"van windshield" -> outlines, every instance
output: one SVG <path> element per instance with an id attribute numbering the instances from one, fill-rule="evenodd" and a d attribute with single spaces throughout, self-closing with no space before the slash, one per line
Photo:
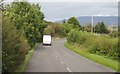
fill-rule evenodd
<path id="1" fill-rule="evenodd" d="M 44 34 L 43 39 L 51 39 L 51 36 L 49 35 L 45 35 Z"/>

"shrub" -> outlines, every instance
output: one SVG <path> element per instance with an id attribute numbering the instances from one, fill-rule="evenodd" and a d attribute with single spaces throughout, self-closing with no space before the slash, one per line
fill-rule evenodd
<path id="1" fill-rule="evenodd" d="M 118 39 L 116 38 L 112 38 L 108 36 L 104 35 L 101 35 L 97 36 L 93 34 L 86 32 L 84 32 L 73 29 L 73 30 L 70 31 L 68 35 L 67 40 L 69 42 L 77 43 L 77 44 L 85 46 L 87 49 L 87 51 L 93 53 L 107 56 L 111 57 L 113 59 L 118 59 L 119 52 L 118 54 L 119 50 L 118 49 Z"/>
<path id="2" fill-rule="evenodd" d="M 113 39 L 108 37 L 103 36 L 101 37 L 96 38 L 93 42 L 91 50 L 90 48 L 89 51 L 93 53 L 102 54 L 108 56 L 114 57 L 114 59 L 118 58 L 118 46 L 117 39 Z"/>
<path id="3" fill-rule="evenodd" d="M 66 35 L 71 31 L 69 30 L 73 29 L 74 25 L 72 24 L 65 23 L 60 25 L 64 26 L 64 30 L 66 34 Z"/>
<path id="4" fill-rule="evenodd" d="M 2 34 L 2 59 L 3 57 L 2 61 L 2 65 L 3 63 L 2 67 L 3 73 L 4 71 L 7 72 L 13 71 L 12 72 L 16 70 L 24 60 L 26 54 L 29 48 L 29 46 L 27 40 L 23 37 L 21 33 L 17 31 L 14 25 L 14 23 L 10 22 L 8 18 L 3 18 Z"/>
<path id="5" fill-rule="evenodd" d="M 48 26 L 48 27 L 44 29 L 44 34 L 49 34 L 53 36 L 55 31 L 53 31 L 55 30 L 51 28 L 53 27 Z"/>
<path id="6" fill-rule="evenodd" d="M 118 33 L 118 31 L 114 31 L 111 33 L 109 33 L 110 36 L 114 38 L 117 38 L 118 36 L 119 31 Z"/>
<path id="7" fill-rule="evenodd" d="M 49 22 L 47 28 L 44 29 L 44 34 L 50 34 L 54 37 L 65 37 L 66 35 L 65 28 L 66 27 L 62 25 L 57 23 Z"/>
<path id="8" fill-rule="evenodd" d="M 75 42 L 73 43 L 77 42 L 77 39 L 79 39 L 79 33 L 78 32 L 80 31 L 72 29 L 68 34 L 67 41 L 70 42 Z"/>

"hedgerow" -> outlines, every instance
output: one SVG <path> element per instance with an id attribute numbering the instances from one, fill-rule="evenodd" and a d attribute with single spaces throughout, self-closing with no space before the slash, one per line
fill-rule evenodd
<path id="1" fill-rule="evenodd" d="M 67 39 L 67 42 L 72 43 L 70 42 L 75 43 L 76 43 L 80 45 L 82 45 L 87 48 L 87 51 L 95 54 L 104 55 L 110 57 L 112 58 L 110 59 L 118 59 L 118 54 L 119 56 L 118 49 L 118 39 L 116 38 L 112 38 L 108 36 L 102 35 L 95 35 L 90 33 L 77 30 L 73 29 L 69 32 Z"/>
<path id="2" fill-rule="evenodd" d="M 5 72 L 12 72 L 16 70 L 20 65 L 21 64 L 23 63 L 25 56 L 30 48 L 30 47 L 27 41 L 24 37 L 25 36 L 22 36 L 20 32 L 16 30 L 16 29 L 13 22 L 10 22 L 8 18 L 3 18 L 2 34 L 2 59 L 3 57 L 2 62 L 2 71 Z"/>

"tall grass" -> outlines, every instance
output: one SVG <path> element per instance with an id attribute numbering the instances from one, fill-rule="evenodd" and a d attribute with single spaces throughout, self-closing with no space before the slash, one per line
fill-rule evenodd
<path id="1" fill-rule="evenodd" d="M 80 45 L 84 45 L 83 46 L 88 48 L 87 51 L 95 54 L 103 55 L 112 59 L 114 59 L 118 60 L 119 53 L 118 48 L 118 39 L 116 38 L 112 38 L 108 36 L 104 35 L 95 35 L 87 32 L 83 32 L 78 30 L 74 30 L 74 29 L 70 31 L 67 38 L 67 42 L 70 43 L 76 43 Z"/>
<path id="2" fill-rule="evenodd" d="M 70 43 L 66 42 L 68 43 L 65 43 L 65 46 L 71 50 L 89 59 L 98 63 L 106 66 L 117 71 L 120 71 L 118 66 L 118 64 L 119 66 L 118 61 L 106 58 L 105 57 L 100 55 L 94 54 L 88 52 L 87 53 L 85 49 L 88 49 L 86 47 L 75 45 L 77 44 Z"/>

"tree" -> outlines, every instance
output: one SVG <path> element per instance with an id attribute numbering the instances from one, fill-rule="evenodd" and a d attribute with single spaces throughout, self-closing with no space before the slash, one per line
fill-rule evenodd
<path id="1" fill-rule="evenodd" d="M 105 22 L 98 22 L 95 27 L 95 32 L 98 33 L 102 33 L 103 34 L 108 33 L 108 31 L 104 23 Z"/>
<path id="2" fill-rule="evenodd" d="M 84 31 L 91 32 L 91 24 L 86 24 L 84 27 Z"/>
<path id="3" fill-rule="evenodd" d="M 44 34 L 51 34 L 49 35 L 53 36 L 55 32 L 53 28 L 50 26 L 48 26 L 48 27 L 44 29 Z"/>
<path id="4" fill-rule="evenodd" d="M 23 35 L 27 38 L 29 43 L 31 46 L 32 47 L 36 44 L 34 43 L 38 43 L 41 42 L 44 28 L 46 27 L 46 23 L 47 22 L 43 21 L 44 17 L 44 15 L 41 11 L 41 6 L 40 8 L 39 4 L 31 4 L 27 2 L 14 2 L 12 3 L 5 8 L 7 8 L 5 12 L 4 11 L 4 15 L 9 17 L 12 19 L 10 20 L 14 22 L 17 29 L 22 32 Z"/>
<path id="5" fill-rule="evenodd" d="M 66 23 L 65 19 L 64 21 L 63 19 L 63 23 Z"/>
<path id="6" fill-rule="evenodd" d="M 73 24 L 75 28 L 79 28 L 80 31 L 82 28 L 79 22 L 76 17 L 72 17 L 68 19 L 68 23 L 71 24 Z"/>

